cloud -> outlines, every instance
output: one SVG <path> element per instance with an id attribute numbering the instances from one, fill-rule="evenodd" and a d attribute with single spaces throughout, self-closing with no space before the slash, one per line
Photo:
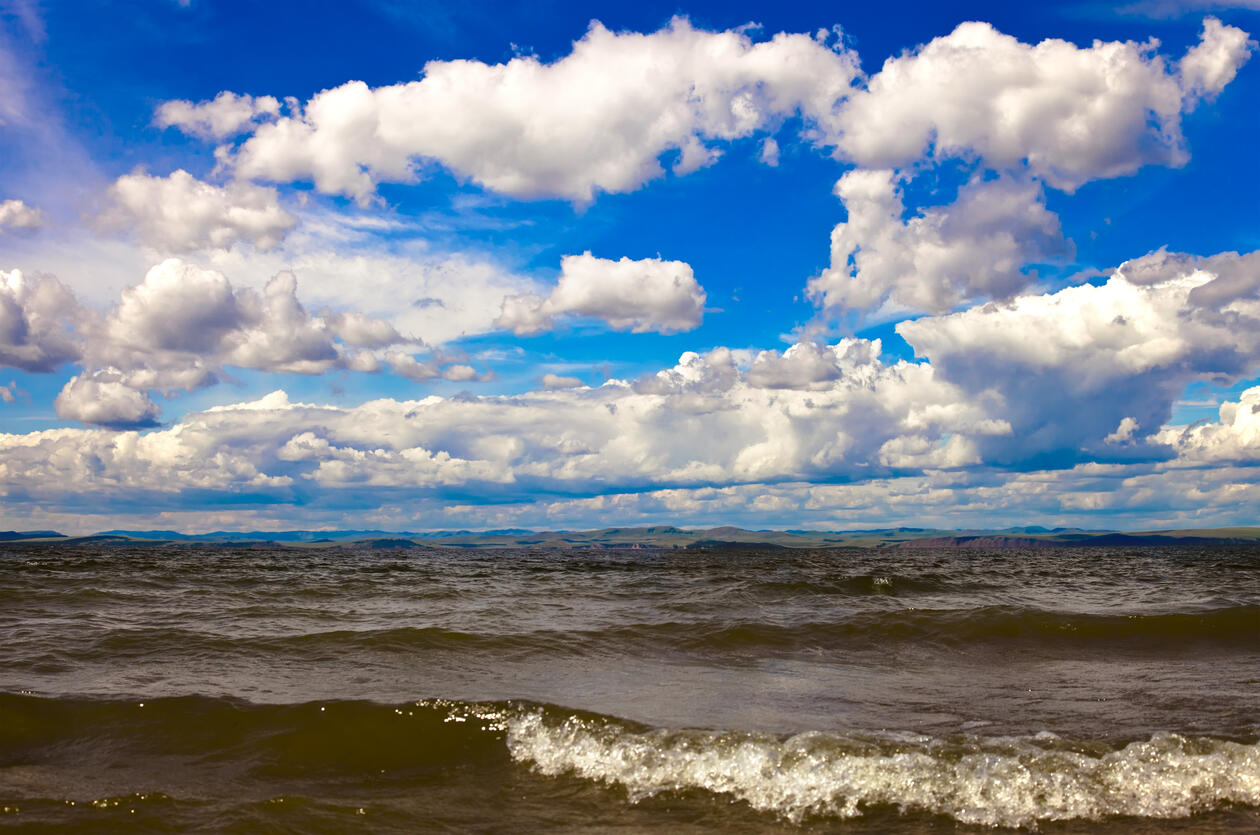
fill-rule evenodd
<path id="1" fill-rule="evenodd" d="M 71 292 L 52 276 L 24 275 L 19 269 L 7 272 L 0 271 L 0 364 L 34 372 L 51 372 L 67 362 L 78 359 L 80 351 L 71 334 L 75 325 L 85 314 Z"/>
<path id="2" fill-rule="evenodd" d="M 1205 93 L 1219 91 L 1250 53 L 1238 43 L 1247 37 L 1236 28 L 1208 22 L 1201 42 L 1184 58 L 1179 73 L 1171 71 L 1152 43 L 1096 41 L 1087 49 L 1053 38 L 1029 46 L 983 22 L 968 22 L 914 51 L 888 60 L 862 90 L 853 93 L 837 118 L 834 139 L 842 156 L 868 168 L 895 168 L 909 165 L 926 156 L 937 160 L 981 158 L 988 168 L 1025 169 L 1055 188 L 1071 190 L 1091 180 L 1130 174 L 1147 164 L 1180 166 L 1188 159 L 1180 125 L 1180 115 Z"/>
<path id="3" fill-rule="evenodd" d="M 834 345 L 806 342 L 795 344 L 783 351 L 761 351 L 753 359 L 747 375 L 749 385 L 760 388 L 806 390 L 824 390 L 831 387 L 835 381 L 847 375 L 852 379 L 878 367 L 877 363 L 881 347 L 879 340 L 870 341 L 851 338 L 846 338 Z"/>
<path id="4" fill-rule="evenodd" d="M 274 189 L 241 182 L 218 186 L 203 182 L 181 169 L 163 178 L 137 173 L 121 176 L 108 191 L 112 205 L 101 218 L 104 225 L 134 232 L 144 243 L 164 252 L 181 253 L 199 249 L 226 249 L 239 242 L 246 242 L 263 251 L 275 248 L 296 224 L 296 219 L 281 207 Z"/>
<path id="5" fill-rule="evenodd" d="M 234 288 L 223 274 L 171 258 L 150 269 L 141 283 L 123 292 L 121 301 L 105 318 L 98 339 L 89 341 L 88 359 L 98 365 L 155 372 L 159 380 L 164 369 L 178 369 L 176 388 L 187 388 L 185 374 L 191 370 L 228 365 L 284 373 L 319 374 L 334 368 L 355 368 L 357 364 L 356 346 L 375 348 L 409 342 L 387 323 L 354 314 L 311 315 L 297 298 L 297 277 L 284 271 L 274 276 L 261 293 L 248 288 Z M 144 375 L 147 388 L 165 388 Z"/>
<path id="6" fill-rule="evenodd" d="M 67 362 L 78 361 L 85 370 L 66 384 L 56 403 L 60 417 L 111 426 L 142 426 L 155 422 L 159 411 L 146 392 L 192 390 L 216 383 L 224 367 L 250 368 L 277 373 L 319 374 L 338 368 L 369 372 L 383 368 L 374 351 L 419 343 L 400 335 L 389 323 L 355 312 L 311 315 L 297 298 L 297 279 L 290 273 L 277 273 L 261 292 L 248 288 L 236 288 L 220 273 L 173 258 L 152 267 L 139 284 L 124 290 L 118 304 L 103 314 L 80 305 L 71 291 L 53 277 L 25 277 L 19 270 L 0 274 L 0 362 L 30 371 L 50 372 Z M 481 379 L 444 359 L 449 366 L 436 371 L 450 379 Z"/>
<path id="7" fill-rule="evenodd" d="M 976 179 L 962 187 L 954 204 L 923 209 L 905 221 L 902 194 L 893 171 L 859 169 L 844 174 L 835 187 L 848 212 L 848 220 L 835 226 L 831 239 L 831 266 L 808 283 L 808 295 L 828 310 L 891 308 L 898 311 L 914 310 L 941 313 L 978 298 L 1008 299 L 1035 280 L 1025 265 L 1069 256 L 1072 248 L 1063 238 L 1058 218 L 1045 208 L 1040 184 L 1004 175 L 992 180 Z"/>
<path id="8" fill-rule="evenodd" d="M 119 372 L 111 369 L 94 373 L 90 376 L 78 375 L 72 377 L 55 399 L 54 406 L 59 417 L 116 429 L 140 428 L 157 425 L 160 411 L 148 394 L 126 385 Z"/>
<path id="9" fill-rule="evenodd" d="M 545 299 L 533 294 L 510 296 L 504 299 L 501 314 L 494 324 L 522 336 L 553 329 L 556 316 L 582 316 L 602 319 L 616 330 L 630 330 L 636 333 L 651 331 L 667 333 L 690 330 L 700 325 L 706 298 L 705 292 L 695 280 L 691 267 L 684 262 L 655 259 L 632 260 L 623 256 L 618 262 L 586 254 L 565 256 L 561 262 L 562 273 L 558 284 Z"/>
<path id="10" fill-rule="evenodd" d="M 164 102 L 156 111 L 154 122 L 159 127 L 176 127 L 185 133 L 205 139 L 218 140 L 238 135 L 251 129 L 260 121 L 280 115 L 280 102 L 272 96 L 255 97 L 223 91 L 212 100 L 195 103 L 185 100 L 175 100 Z"/>
<path id="11" fill-rule="evenodd" d="M 776 129 L 783 121 L 799 113 L 809 125 L 827 121 L 859 72 L 855 54 L 803 34 L 782 34 L 756 45 L 741 31 L 710 32 L 693 28 L 685 18 L 675 18 L 667 27 L 649 34 L 611 32 L 596 21 L 567 56 L 548 64 L 526 55 L 495 66 L 472 60 L 430 61 L 420 81 L 374 88 L 356 80 L 315 95 L 298 113 L 262 123 L 229 159 L 240 177 L 281 182 L 310 179 L 319 191 L 369 199 L 377 182 L 411 182 L 423 160 L 432 160 L 495 191 L 521 198 L 556 197 L 588 203 L 597 192 L 628 192 L 663 174 L 660 156 L 675 151 L 674 172 L 684 174 L 711 163 L 720 151 L 709 143 L 729 141 Z"/>
<path id="12" fill-rule="evenodd" d="M 884 362 L 880 342 L 849 338 L 834 344 L 800 343 L 781 351 L 718 350 L 684 353 L 676 365 L 632 382 L 613 379 L 594 389 L 554 374 L 540 391 L 514 395 L 379 399 L 348 408 L 291 402 L 282 391 L 257 401 L 188 414 L 172 427 L 142 433 L 118 430 L 156 422 L 156 406 L 122 367 L 104 366 L 75 377 L 58 399 L 59 414 L 113 428 L 0 436 L 0 487 L 22 502 L 73 501 L 104 510 L 140 498 L 158 507 L 247 495 L 253 505 L 353 506 L 382 509 L 404 503 L 439 513 L 474 496 L 484 519 L 524 514 L 540 520 L 675 511 L 684 519 L 725 512 L 751 519 L 815 518 L 821 521 L 914 518 L 917 512 L 955 516 L 1110 513 L 1136 519 L 1156 505 L 1188 513 L 1196 503 L 1226 516 L 1231 492 L 1260 507 L 1260 487 L 1239 491 L 1239 468 L 1255 466 L 1260 448 L 1260 387 L 1221 407 L 1219 424 L 1164 428 L 1172 403 L 1191 379 L 1228 380 L 1260 368 L 1260 254 L 1224 253 L 1207 259 L 1160 251 L 1123 264 L 1107 282 L 899 324 L 898 331 L 927 362 Z M 286 336 L 317 326 L 314 319 L 292 319 L 294 284 L 282 276 L 263 297 L 232 290 L 220 277 L 171 261 L 105 317 L 107 333 L 132 333 L 132 346 L 144 357 L 190 351 L 219 362 L 265 340 L 241 331 Z M 403 376 L 468 378 L 476 371 L 441 355 L 426 363 L 392 348 L 383 357 Z M 162 315 L 189 305 L 208 341 L 192 341 Z M 1188 500 L 1170 472 L 1189 470 L 1197 494 Z M 275 361 L 294 359 L 274 345 L 261 353 Z M 187 482 L 169 476 L 175 466 L 189 466 Z M 476 517 L 472 505 L 448 518 Z"/>
<path id="13" fill-rule="evenodd" d="M 776 140 L 772 137 L 768 137 L 762 141 L 759 159 L 763 163 L 771 167 L 775 167 L 778 165 L 780 156 L 780 149 Z"/>
<path id="14" fill-rule="evenodd" d="M 1238 400 L 1225 402 L 1219 408 L 1219 421 L 1214 423 L 1201 423 L 1186 427 L 1167 427 L 1158 434 L 1159 439 L 1178 451 L 1178 464 L 1189 466 L 1218 466 L 1222 464 L 1238 464 L 1253 465 L 1260 464 L 1260 387 L 1251 387 L 1242 392 Z"/>
<path id="15" fill-rule="evenodd" d="M 462 495 L 528 495 L 540 489 L 575 494 L 630 488 L 774 480 L 817 476 L 869 477 L 901 467 L 954 466 L 949 452 L 973 433 L 994 432 L 980 411 L 957 403 L 954 388 L 935 382 L 930 368 L 911 364 L 884 365 L 854 342 L 836 353 L 848 371 L 824 390 L 751 387 L 727 350 L 683 355 L 677 367 L 661 372 L 656 387 L 613 380 L 595 389 L 583 387 L 498 397 L 465 395 L 398 401 L 383 398 L 350 408 L 291 403 L 281 391 L 255 402 L 185 415 L 175 426 L 143 435 L 147 450 L 193 447 L 188 456 L 200 456 L 194 481 L 200 490 L 244 491 L 258 479 L 300 486 L 313 495 L 362 486 L 419 490 L 418 495 L 438 495 L 451 488 Z M 110 485 L 124 483 L 151 493 L 176 493 L 188 487 L 163 479 L 163 466 L 149 474 L 145 460 L 121 459 L 101 451 L 119 440 L 91 429 L 50 435 L 38 455 L 65 461 L 61 482 L 22 477 L 31 495 L 68 486 L 108 492 Z M 62 413 L 113 425 L 155 418 L 142 397 L 104 371 L 100 377 L 77 381 L 63 394 Z M 0 456 L 15 465 L 35 441 L 31 436 L 13 436 Z M 888 441 L 909 434 L 919 445 L 890 460 Z M 214 462 L 214 450 L 231 451 L 220 466 Z M 292 494 L 282 490 L 274 500 L 290 501 Z M 242 470 L 238 457 L 253 465 Z"/>
<path id="16" fill-rule="evenodd" d="M 1260 365 L 1260 253 L 1227 253 L 1209 258 L 1172 255 L 1162 251 L 1123 264 L 1104 285 L 1071 287 L 1052 294 L 1019 297 L 1006 304 L 991 303 L 952 315 L 902 322 L 895 327 L 920 356 L 926 357 L 940 378 L 959 386 L 968 399 L 985 403 L 992 417 L 1010 422 L 1015 434 L 979 439 L 983 461 L 1012 467 L 1022 462 L 1060 462 L 1130 456 L 1168 457 L 1171 453 L 1158 436 L 1144 436 L 1168 422 L 1173 404 L 1187 383 L 1197 380 L 1227 381 L 1251 375 Z M 1123 445 L 1105 443 L 1127 419 L 1133 423 Z"/>
<path id="17" fill-rule="evenodd" d="M 1188 100 L 1192 103 L 1201 99 L 1212 100 L 1235 78 L 1238 69 L 1246 62 L 1256 47 L 1256 42 L 1249 39 L 1247 33 L 1237 28 L 1224 25 L 1214 17 L 1204 19 L 1204 25 L 1200 43 L 1190 49 L 1178 64 L 1181 83 Z"/>
<path id="18" fill-rule="evenodd" d="M 541 379 L 542 384 L 545 389 L 550 390 L 578 388 L 584 385 L 583 381 L 580 378 L 571 376 L 563 376 L 548 372 L 543 375 Z"/>
<path id="19" fill-rule="evenodd" d="M 21 200 L 11 199 L 0 202 L 0 232 L 5 229 L 32 230 L 37 229 L 43 225 L 43 215 L 39 208 L 29 206 Z"/>
<path id="20" fill-rule="evenodd" d="M 1255 10 L 1260 9 L 1260 0 L 1142 0 L 1119 8 L 1108 6 L 1108 11 L 1117 11 L 1122 14 L 1135 15 L 1160 19 L 1173 18 L 1189 14 L 1196 14 L 1208 10 L 1245 9 Z"/>
<path id="21" fill-rule="evenodd" d="M 1100 42 L 1083 49 L 1061 39 L 1026 45 L 982 22 L 962 23 L 954 32 L 888 61 L 862 88 L 857 55 L 820 37 L 784 33 L 756 44 L 741 30 L 708 33 L 677 17 L 667 27 L 649 34 L 611 32 L 596 22 L 568 55 L 548 64 L 526 55 L 495 66 L 472 60 L 431 61 L 419 81 L 374 88 L 356 80 L 322 92 L 281 116 L 277 101 L 222 94 L 212 102 L 164 104 L 160 118 L 206 136 L 253 130 L 240 146 L 221 148 L 220 158 L 242 178 L 287 182 L 309 179 L 319 191 L 370 200 L 378 182 L 413 182 L 430 159 L 494 191 L 520 198 L 555 197 L 589 203 L 597 192 L 628 192 L 663 174 L 662 156 L 674 153 L 674 173 L 684 174 L 714 162 L 724 142 L 763 134 L 762 161 L 774 165 L 779 147 L 771 135 L 793 115 L 803 118 L 802 137 L 866 168 L 902 168 L 924 157 L 982 159 L 992 168 L 1025 169 L 1054 187 L 1069 190 L 1093 179 L 1126 175 L 1147 164 L 1182 165 L 1186 158 L 1179 117 L 1201 98 L 1217 94 L 1251 53 L 1245 33 L 1209 18 L 1202 39 L 1172 72 L 1154 43 Z"/>
<path id="22" fill-rule="evenodd" d="M 388 323 L 404 335 L 434 345 L 493 330 L 505 297 L 536 292 L 538 285 L 479 254 L 436 251 L 424 240 L 383 244 L 374 241 L 337 244 L 305 232 L 305 222 L 281 248 L 267 253 L 238 249 L 188 255 L 187 259 L 232 275 L 234 280 L 261 287 L 277 272 L 290 271 L 300 278 L 304 298 L 314 305 L 355 312 Z"/>
<path id="23" fill-rule="evenodd" d="M 1164 463 L 1080 464 L 1069 469 L 1003 473 L 981 468 L 941 469 L 831 483 L 785 480 L 654 486 L 641 467 L 631 478 L 590 478 L 579 462 L 592 455 L 628 454 L 644 439 L 638 435 L 628 448 L 604 450 L 587 446 L 584 427 L 558 423 L 542 428 L 533 412 L 549 403 L 598 403 L 613 391 L 591 390 L 507 398 L 370 402 L 351 409 L 292 402 L 280 391 L 258 400 L 187 415 L 175 426 L 147 432 L 92 429 L 62 429 L 0 436 L 0 492 L 9 515 L 53 505 L 68 513 L 151 518 L 168 512 L 190 529 L 208 500 L 239 519 L 268 518 L 280 525 L 339 524 L 348 506 L 380 527 L 593 527 L 612 517 L 622 523 L 847 528 L 894 524 L 993 527 L 1001 524 L 1098 525 L 1102 514 L 1117 528 L 1241 523 L 1260 510 L 1260 468 L 1239 461 L 1255 457 L 1254 413 L 1258 395 L 1245 391 L 1235 411 L 1222 409 L 1223 424 L 1244 423 L 1243 449 L 1204 458 L 1195 450 L 1205 445 L 1224 453 L 1223 444 L 1198 442 L 1221 430 L 1218 424 L 1182 442 L 1182 456 Z M 620 399 L 621 425 L 656 433 L 657 450 L 668 449 L 667 427 L 649 410 Z M 496 426 L 466 438 L 451 430 L 448 422 L 480 412 L 494 413 Z M 882 455 L 914 454 L 914 440 L 894 440 Z M 947 440 L 928 459 L 948 463 L 953 452 Z M 560 489 L 539 497 L 542 483 Z M 515 424 L 535 431 L 504 432 Z"/>

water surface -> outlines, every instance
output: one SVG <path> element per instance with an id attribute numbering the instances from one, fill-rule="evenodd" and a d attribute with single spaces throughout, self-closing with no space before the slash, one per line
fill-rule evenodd
<path id="1" fill-rule="evenodd" d="M 973 827 L 1036 826 L 1045 831 L 1227 831 L 1260 827 L 1260 554 L 1250 549 L 822 550 L 602 551 L 216 547 L 181 545 L 85 546 L 12 544 L 0 554 L 0 826 L 228 831 L 468 828 L 687 830 L 954 831 Z"/>

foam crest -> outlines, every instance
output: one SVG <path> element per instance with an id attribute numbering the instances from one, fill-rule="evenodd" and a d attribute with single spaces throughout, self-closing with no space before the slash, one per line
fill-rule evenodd
<path id="1" fill-rule="evenodd" d="M 549 776 L 568 774 L 626 788 L 632 803 L 662 792 L 702 790 L 726 795 L 795 822 L 814 816 L 848 818 L 860 816 L 867 807 L 882 806 L 947 815 L 961 823 L 1011 827 L 1035 825 L 1038 821 L 1097 820 L 1114 816 L 1181 818 L 1226 804 L 1260 805 L 1260 745 L 1162 733 L 1116 750 L 1097 750 L 1070 745 L 1051 734 L 1022 738 L 973 738 L 945 741 L 922 737 L 861 739 L 812 732 L 784 739 L 766 735 L 693 731 L 638 730 L 607 719 L 570 716 L 561 720 L 541 709 L 523 712 L 506 720 L 507 742 L 512 756 Z"/>

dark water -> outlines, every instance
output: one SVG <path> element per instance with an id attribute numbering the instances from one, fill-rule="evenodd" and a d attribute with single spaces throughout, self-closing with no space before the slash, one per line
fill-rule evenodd
<path id="1" fill-rule="evenodd" d="M 0 826 L 45 831 L 380 832 L 521 830 L 948 832 L 1019 826 L 1050 832 L 1228 832 L 1260 829 L 1260 551 L 1217 549 L 966 551 L 480 551 L 264 550 L 142 545 L 131 549 L 17 544 L 0 552 Z"/>

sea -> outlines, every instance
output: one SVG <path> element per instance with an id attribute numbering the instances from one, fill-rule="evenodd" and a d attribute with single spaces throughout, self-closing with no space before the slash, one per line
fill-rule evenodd
<path id="1" fill-rule="evenodd" d="M 1228 833 L 1260 830 L 1260 551 L 1246 547 L 770 549 L 761 547 L 550 549 L 397 548 L 91 543 L 0 545 L 0 829 L 37 832 L 842 832 Z"/>

